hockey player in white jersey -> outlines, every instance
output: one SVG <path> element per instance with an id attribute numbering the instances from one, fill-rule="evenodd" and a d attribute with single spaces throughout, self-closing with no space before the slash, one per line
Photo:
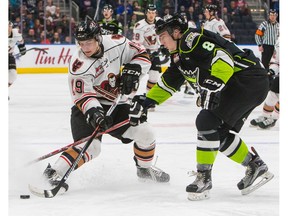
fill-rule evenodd
<path id="1" fill-rule="evenodd" d="M 8 57 L 9 61 L 8 72 L 8 87 L 9 87 L 13 84 L 17 77 L 16 65 L 16 61 L 14 55 L 13 57 L 15 46 L 17 46 L 21 55 L 25 55 L 26 53 L 26 48 L 24 40 L 21 33 L 19 33 L 19 29 L 17 28 L 13 28 L 13 24 L 10 20 L 8 23 Z"/>
<path id="2" fill-rule="evenodd" d="M 133 41 L 137 43 L 142 44 L 146 49 L 151 58 L 152 65 L 148 73 L 149 73 L 146 89 L 147 92 L 156 84 L 161 74 L 161 64 L 159 56 L 159 52 L 163 52 L 164 55 L 169 55 L 169 51 L 163 47 L 162 48 L 160 43 L 159 38 L 155 32 L 155 23 L 160 18 L 155 16 L 157 15 L 156 6 L 153 4 L 149 4 L 146 9 L 145 11 L 145 15 L 146 17 L 135 24 L 133 31 Z"/>
<path id="3" fill-rule="evenodd" d="M 269 91 L 262 108 L 262 114 L 257 118 L 251 120 L 250 123 L 253 126 L 257 126 L 263 129 L 267 129 L 275 126 L 276 123 L 279 118 L 280 111 L 279 94 L 279 79 L 280 75 L 279 70 L 279 63 L 280 65 L 279 58 L 279 36 L 275 44 L 275 50 L 273 55 L 270 61 L 269 67 L 269 71 L 268 73 L 270 81 L 270 91 Z"/>
<path id="4" fill-rule="evenodd" d="M 205 8 L 204 13 L 206 20 L 204 24 L 203 23 L 203 28 L 207 30 L 211 31 L 218 34 L 224 38 L 228 40 L 231 40 L 231 34 L 228 28 L 223 20 L 217 17 L 217 6 L 215 5 L 207 5 Z"/>
<path id="5" fill-rule="evenodd" d="M 129 123 L 113 131 L 109 132 L 109 134 L 124 143 L 134 142 L 134 159 L 137 169 L 137 176 L 143 180 L 151 180 L 157 182 L 167 182 L 171 179 L 168 174 L 152 165 L 156 145 L 155 136 L 152 129 L 145 119 L 141 119 L 141 123 L 134 124 L 133 119 L 133 114 L 138 107 L 130 106 L 130 102 L 127 98 L 132 97 L 136 93 L 140 80 L 148 71 L 151 65 L 148 55 L 144 47 L 131 41 L 122 35 L 101 35 L 101 29 L 96 21 L 90 20 L 81 23 L 76 27 L 75 36 L 78 46 L 69 63 L 69 68 L 68 81 L 73 104 L 71 111 L 71 129 L 74 141 L 78 141 L 92 134 L 96 127 L 100 127 L 100 131 L 104 131 L 111 126 L 131 118 Z M 63 152 L 53 166 L 49 165 L 44 171 L 44 175 L 52 186 L 58 185 L 60 180 L 75 160 L 81 148 L 85 143 L 73 147 Z M 76 168 L 99 156 L 101 149 L 101 136 L 94 139 L 89 147 L 76 167 Z M 108 119 L 105 115 L 111 106 L 118 94 L 124 95 L 117 106 Z M 63 186 L 64 191 L 68 191 L 68 186 L 65 182 Z M 115 163 L 115 167 L 121 167 L 121 164 Z M 140 100 L 138 96 L 131 101 Z M 120 67 L 123 65 L 122 73 L 120 73 Z"/>

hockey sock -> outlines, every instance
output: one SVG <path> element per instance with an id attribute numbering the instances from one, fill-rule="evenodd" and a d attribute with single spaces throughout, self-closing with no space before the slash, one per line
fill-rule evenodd
<path id="1" fill-rule="evenodd" d="M 250 158 L 249 155 L 248 147 L 247 146 L 240 137 L 235 134 L 229 133 L 227 137 L 221 142 L 220 148 L 219 150 L 225 155 L 232 160 L 238 163 L 245 164 L 246 164 L 246 159 L 249 163 Z"/>
<path id="2" fill-rule="evenodd" d="M 203 164 L 210 165 L 212 166 L 216 158 L 218 151 L 220 143 L 218 131 L 216 130 L 211 130 L 207 131 L 198 131 L 197 149 L 196 151 L 197 163 L 199 164 Z"/>
<path id="3" fill-rule="evenodd" d="M 134 156 L 136 160 L 136 164 L 142 167 L 150 167 L 154 156 L 155 150 L 155 145 L 150 146 L 148 149 L 144 149 L 140 147 L 135 143 L 134 144 Z"/>

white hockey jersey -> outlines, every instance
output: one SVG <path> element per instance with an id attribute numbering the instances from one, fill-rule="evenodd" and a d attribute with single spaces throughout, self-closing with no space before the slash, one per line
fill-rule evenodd
<path id="1" fill-rule="evenodd" d="M 21 33 L 19 33 L 19 29 L 15 28 L 13 28 L 12 31 L 11 35 L 12 36 L 8 37 L 8 52 L 9 54 L 13 54 L 15 46 L 19 44 L 23 44 L 24 42 L 23 38 Z"/>
<path id="2" fill-rule="evenodd" d="M 231 38 L 231 34 L 228 28 L 223 20 L 219 18 L 214 18 L 210 20 L 206 20 L 204 24 L 203 23 L 203 28 L 207 30 L 211 31 L 218 34 L 224 38 L 230 40 Z"/>
<path id="3" fill-rule="evenodd" d="M 72 102 L 85 114 L 87 110 L 93 107 L 101 106 L 101 104 L 111 105 L 113 100 L 116 98 L 119 92 L 120 70 L 121 66 L 126 63 L 139 64 L 142 69 L 140 79 L 148 72 L 151 66 L 151 63 L 143 45 L 136 44 L 125 37 L 121 35 L 102 35 L 103 39 L 102 43 L 104 47 L 104 55 L 100 58 L 94 58 L 88 57 L 82 52 L 80 47 L 77 48 L 69 63 L 69 73 L 68 77 L 70 93 L 72 97 Z"/>
<path id="4" fill-rule="evenodd" d="M 158 17 L 156 17 L 155 21 L 153 24 L 149 24 L 145 19 L 143 19 L 136 23 L 133 30 L 133 41 L 140 44 L 144 45 L 144 47 L 152 53 L 158 50 L 161 44 L 160 43 L 159 36 L 156 34 L 155 29 L 155 23 L 158 19 L 161 19 Z"/>

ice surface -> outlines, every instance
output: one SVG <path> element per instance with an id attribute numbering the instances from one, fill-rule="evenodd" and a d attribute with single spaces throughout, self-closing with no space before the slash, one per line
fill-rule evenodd
<path id="1" fill-rule="evenodd" d="M 187 200 L 186 187 L 195 179 L 187 175 L 188 171 L 195 170 L 196 130 L 194 122 L 199 109 L 195 105 L 195 98 L 184 98 L 183 90 L 175 95 L 161 106 L 156 107 L 156 111 L 148 113 L 148 120 L 155 129 L 157 140 L 156 156 L 158 155 L 157 166 L 169 173 L 171 177 L 171 182 L 167 184 L 151 184 L 138 181 L 133 158 L 133 149 L 131 144 L 123 145 L 117 140 L 106 135 L 103 139 L 102 151 L 99 157 L 86 164 L 80 169 L 72 173 L 67 181 L 71 187 L 66 194 L 57 196 L 51 199 L 40 198 L 31 194 L 31 198 L 26 200 L 19 199 L 20 194 L 30 194 L 28 187 L 29 182 L 35 185 L 40 184 L 41 174 L 49 162 L 53 164 L 57 158 L 57 155 L 28 167 L 24 167 L 25 163 L 73 142 L 70 131 L 70 110 L 71 104 L 67 81 L 67 74 L 43 74 L 27 75 L 19 75 L 15 83 L 9 90 L 10 99 L 9 108 L 9 216 L 77 216 L 81 215 L 118 216 L 152 216 L 156 215 L 171 216 L 189 216 L 193 215 L 202 216 L 275 216 L 280 214 L 279 207 L 279 123 L 273 128 L 269 130 L 261 130 L 249 127 L 249 121 L 261 113 L 261 105 L 249 117 L 240 134 L 244 141 L 250 146 L 254 146 L 275 176 L 273 180 L 251 194 L 243 197 L 237 188 L 237 184 L 244 175 L 245 169 L 219 153 L 215 163 L 212 175 L 213 181 L 213 187 L 210 200 L 192 202 Z M 143 90 L 143 82 L 140 90 Z"/>

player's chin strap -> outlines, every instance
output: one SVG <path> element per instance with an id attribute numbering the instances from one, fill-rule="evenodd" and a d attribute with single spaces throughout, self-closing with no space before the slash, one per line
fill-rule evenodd
<path id="1" fill-rule="evenodd" d="M 58 185 L 54 188 L 50 190 L 42 190 L 37 188 L 30 185 L 29 186 L 30 191 L 35 195 L 42 197 L 48 198 L 52 198 L 57 195 L 57 194 L 61 188 L 68 178 L 71 173 L 75 168 L 78 164 L 80 160 L 85 153 L 88 148 L 96 136 L 98 132 L 100 127 L 98 126 L 93 133 L 89 139 L 83 147 L 79 153 L 77 157 L 71 166 L 66 172 L 60 181 Z M 113 103 L 109 109 L 106 114 L 106 116 L 110 116 L 118 104 L 122 96 L 122 94 L 119 94 L 116 98 Z"/>

